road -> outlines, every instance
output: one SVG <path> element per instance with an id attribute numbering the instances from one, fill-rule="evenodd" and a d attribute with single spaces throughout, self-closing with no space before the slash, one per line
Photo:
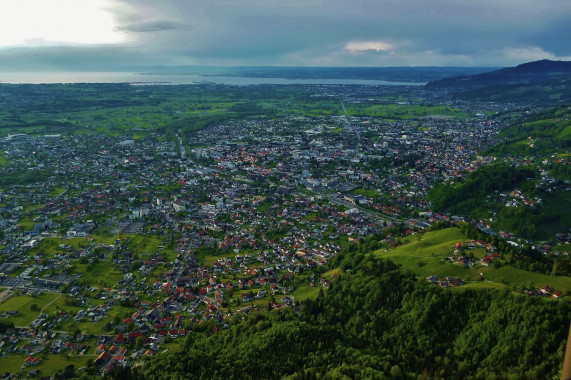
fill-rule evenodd
<path id="1" fill-rule="evenodd" d="M 180 154 L 181 158 L 185 158 L 186 156 L 186 150 L 182 137 L 178 134 L 181 132 L 180 129 L 176 135 L 176 136 L 179 142 L 180 150 Z"/>
<path id="2" fill-rule="evenodd" d="M 348 125 L 356 132 L 357 140 L 357 149 L 359 149 L 361 137 L 360 139 L 360 129 L 358 128 L 353 128 L 350 117 L 342 100 L 340 100 L 343 112 L 345 113 Z"/>

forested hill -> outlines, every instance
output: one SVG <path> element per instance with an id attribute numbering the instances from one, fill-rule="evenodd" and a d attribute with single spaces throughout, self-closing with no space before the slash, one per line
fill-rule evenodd
<path id="1" fill-rule="evenodd" d="M 560 154 L 564 157 L 571 147 L 571 108 L 569 105 L 548 109 L 529 116 L 520 121 L 513 123 L 498 134 L 499 143 L 484 152 L 487 155 L 504 156 L 508 155 L 513 156 L 533 156 L 548 157 L 554 154 Z"/>
<path id="2" fill-rule="evenodd" d="M 430 89 L 447 89 L 453 92 L 462 92 L 489 87 L 523 85 L 528 85 L 540 83 L 546 83 L 571 78 L 571 62 L 567 61 L 559 61 L 541 60 L 533 62 L 522 64 L 515 67 L 507 68 L 475 75 L 454 77 L 429 82 L 426 87 Z"/>
<path id="3" fill-rule="evenodd" d="M 357 378 L 402 379 L 435 378 L 458 379 L 469 377 L 476 379 L 515 378 L 520 379 L 552 379 L 560 373 L 571 312 L 569 301 L 553 301 L 496 291 L 462 289 L 444 290 L 416 278 L 391 262 L 353 251 L 346 251 L 335 258 L 333 264 L 350 259 L 354 271 L 333 280 L 330 289 L 313 301 L 307 301 L 297 311 L 293 308 L 234 316 L 228 327 L 213 333 L 213 327 L 207 324 L 195 325 L 180 352 L 162 353 L 148 359 L 143 366 L 130 369 L 116 369 L 111 375 L 118 379 L 162 379 L 185 378 L 221 379 L 276 378 L 304 379 L 327 378 Z"/>

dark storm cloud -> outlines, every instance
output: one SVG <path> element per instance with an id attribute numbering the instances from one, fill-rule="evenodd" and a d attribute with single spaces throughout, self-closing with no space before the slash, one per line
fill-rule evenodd
<path id="1" fill-rule="evenodd" d="M 155 32 L 172 30 L 177 29 L 182 27 L 182 25 L 173 22 L 167 21 L 156 20 L 154 21 L 149 21 L 131 24 L 120 27 L 118 30 L 128 32 L 140 33 Z"/>

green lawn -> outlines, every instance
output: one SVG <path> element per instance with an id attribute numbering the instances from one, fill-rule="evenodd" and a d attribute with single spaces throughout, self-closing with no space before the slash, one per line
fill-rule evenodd
<path id="1" fill-rule="evenodd" d="M 351 194 L 360 195 L 372 198 L 378 197 L 380 193 L 378 190 L 366 189 L 359 188 L 352 191 L 351 190 Z"/>
<path id="2" fill-rule="evenodd" d="M 507 287 L 508 286 L 500 283 L 484 281 L 479 281 L 477 282 L 473 282 L 467 283 L 461 286 L 457 287 L 450 288 L 451 290 L 461 292 L 470 289 L 495 289 L 499 290 L 506 289 Z"/>
<path id="3" fill-rule="evenodd" d="M 110 334 L 110 332 L 105 330 L 104 328 L 107 323 L 114 320 L 114 316 L 119 316 L 121 321 L 133 313 L 135 309 L 121 306 L 117 304 L 111 307 L 111 309 L 108 316 L 96 322 L 90 321 L 86 319 L 80 322 L 77 322 L 72 319 L 68 319 L 59 329 L 70 332 L 77 328 L 82 331 L 86 331 L 90 335 Z M 91 305 L 96 304 L 101 304 L 105 301 L 97 300 L 92 301 L 94 302 L 90 302 Z"/>
<path id="4" fill-rule="evenodd" d="M 59 244 L 68 244 L 59 238 L 44 238 L 39 242 L 38 246 L 31 251 L 31 253 L 40 252 L 47 255 L 48 258 L 52 258 L 56 253 L 61 252 L 65 252 L 59 248 Z"/>
<path id="5" fill-rule="evenodd" d="M 175 339 L 171 342 L 169 343 L 165 343 L 165 344 L 161 346 L 161 352 L 176 352 L 180 350 L 183 346 L 184 338 L 180 338 Z"/>
<path id="6" fill-rule="evenodd" d="M 40 315 L 40 310 L 59 296 L 59 294 L 51 293 L 44 293 L 36 297 L 27 296 L 27 295 L 16 296 L 8 300 L 0 305 L 0 312 L 11 311 L 15 310 L 19 312 L 17 316 L 7 319 L 13 322 L 17 326 L 27 326 Z M 33 304 L 37 304 L 37 311 L 31 311 L 29 307 Z"/>
<path id="7" fill-rule="evenodd" d="M 27 218 L 23 218 L 19 221 L 18 225 L 19 224 L 23 230 L 28 231 L 33 230 L 35 222 L 32 221 Z"/>
<path id="8" fill-rule="evenodd" d="M 2 374 L 6 372 L 14 373 L 22 373 L 23 378 L 27 378 L 28 371 L 37 369 L 41 371 L 39 377 L 54 375 L 58 370 L 62 370 L 68 365 L 73 364 L 76 369 L 79 368 L 84 367 L 88 357 L 74 356 L 70 356 L 67 358 L 62 355 L 54 355 L 50 354 L 40 356 L 41 362 L 39 365 L 28 367 L 21 369 L 27 356 L 28 355 L 11 355 L 4 357 L 0 357 L 0 371 Z"/>
<path id="9" fill-rule="evenodd" d="M 227 308 L 223 308 L 223 311 L 227 309 L 235 313 L 239 309 L 241 309 L 250 306 L 254 307 L 260 310 L 267 308 L 268 304 L 271 300 L 271 293 L 267 292 L 267 294 L 265 297 L 258 299 L 253 299 L 252 301 L 242 302 L 238 305 L 233 304 Z M 251 290 L 253 294 L 256 295 L 258 291 L 263 288 L 254 288 L 252 289 L 243 290 L 239 291 L 235 291 L 233 296 L 228 301 L 239 299 L 240 301 L 242 298 L 242 294 L 248 294 Z M 277 298 L 276 301 L 279 302 Z"/>
<path id="10" fill-rule="evenodd" d="M 61 296 L 48 306 L 44 309 L 44 313 L 49 315 L 57 311 L 64 311 L 73 316 L 79 310 L 83 309 L 83 307 L 78 307 L 66 305 L 66 300 L 71 300 L 71 298 L 66 296 Z"/>
<path id="11" fill-rule="evenodd" d="M 50 375 L 64 368 L 69 364 L 73 364 L 75 368 L 79 368 L 85 366 L 87 359 L 86 357 L 76 356 L 70 356 L 66 358 L 62 355 L 55 355 L 49 354 L 42 358 L 43 359 L 40 365 L 37 366 L 37 369 L 40 369 L 45 376 Z"/>
<path id="12" fill-rule="evenodd" d="M 164 248 L 159 250 L 159 246 L 163 246 L 163 242 L 159 238 L 155 236 L 143 235 L 133 235 L 129 237 L 127 245 L 137 253 L 151 253 L 160 252 L 166 261 L 172 261 L 176 258 L 176 254 L 173 249 Z"/>
<path id="13" fill-rule="evenodd" d="M 555 247 L 553 250 L 553 251 L 566 252 L 568 253 L 571 252 L 571 244 L 563 244 L 565 245 L 560 245 Z"/>
<path id="14" fill-rule="evenodd" d="M 326 272 L 321 275 L 321 278 L 328 280 L 330 280 L 336 275 L 340 275 L 341 271 L 341 269 L 340 268 L 336 268 Z"/>
<path id="15" fill-rule="evenodd" d="M 302 301 L 308 299 L 312 300 L 316 299 L 319 294 L 320 289 L 324 289 L 322 287 L 318 286 L 311 287 L 306 285 L 307 286 L 300 286 L 293 292 L 293 296 L 294 296 L 296 300 Z"/>
<path id="16" fill-rule="evenodd" d="M 10 356 L 0 357 L 0 368 L 1 368 L 0 372 L 3 374 L 7 372 L 14 374 L 18 372 L 21 368 L 24 362 L 28 355 L 8 355 Z M 28 369 L 23 373 L 27 373 Z"/>
<path id="17" fill-rule="evenodd" d="M 96 322 L 88 321 L 78 322 L 74 322 L 68 325 L 65 325 L 65 331 L 73 331 L 76 327 L 81 331 L 86 331 L 87 333 L 92 335 L 109 334 L 110 332 L 105 330 L 104 327 L 110 320 L 105 318 Z"/>
<path id="18" fill-rule="evenodd" d="M 510 285 L 516 284 L 523 285 L 533 284 L 534 287 L 539 288 L 546 285 L 556 290 L 563 291 L 561 292 L 571 291 L 571 279 L 563 276 L 552 276 L 526 271 L 509 266 L 504 266 L 498 269 L 490 268 L 482 268 L 481 272 L 485 275 L 486 279 Z"/>
<path id="19" fill-rule="evenodd" d="M 210 266 L 217 262 L 219 258 L 227 259 L 226 258 L 234 259 L 237 254 L 232 251 L 228 251 L 230 252 L 220 255 L 200 255 L 199 258 L 201 262 L 204 266 Z M 245 253 L 241 253 L 242 256 Z"/>
<path id="20" fill-rule="evenodd" d="M 454 243 L 466 240 L 465 236 L 456 228 L 446 229 L 425 233 L 419 242 L 417 236 L 412 236 L 406 239 L 407 243 L 387 252 L 377 251 L 374 253 L 378 257 L 388 258 L 397 263 L 401 264 L 405 267 L 412 270 L 416 273 L 423 276 L 452 276 L 475 280 L 479 277 L 469 269 L 461 266 L 445 263 L 442 260 L 454 252 L 452 247 Z"/>
<path id="21" fill-rule="evenodd" d="M 66 190 L 67 189 L 56 187 L 48 194 L 48 195 L 52 197 L 57 197 L 64 193 Z"/>
<path id="22" fill-rule="evenodd" d="M 100 262 L 89 264 L 74 264 L 75 268 L 74 272 L 83 274 L 80 280 L 90 286 L 109 288 L 113 288 L 117 286 L 118 281 L 122 279 L 124 275 L 111 261 L 98 261 Z"/>

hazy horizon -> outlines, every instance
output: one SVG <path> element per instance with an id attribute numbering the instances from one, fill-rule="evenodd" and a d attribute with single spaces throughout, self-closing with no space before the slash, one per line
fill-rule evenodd
<path id="1" fill-rule="evenodd" d="M 231 85 L 286 84 L 310 84 L 325 85 L 329 84 L 342 85 L 423 85 L 430 81 L 454 76 L 473 75 L 498 69 L 496 68 L 426 67 L 305 67 L 298 66 L 280 67 L 255 66 L 219 67 L 183 66 L 172 67 L 158 67 L 142 68 L 137 71 L 47 71 L 43 70 L 35 71 L 24 71 L 0 72 L 0 83 L 22 84 L 67 83 L 128 83 L 185 84 L 212 83 Z"/>

